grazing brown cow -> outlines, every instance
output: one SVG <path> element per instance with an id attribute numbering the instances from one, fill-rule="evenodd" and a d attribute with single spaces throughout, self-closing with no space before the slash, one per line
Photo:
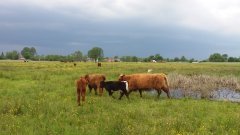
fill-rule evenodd
<path id="1" fill-rule="evenodd" d="M 80 79 L 78 80 L 76 80 L 77 94 L 77 101 L 79 106 L 80 104 L 80 97 L 82 97 L 82 101 L 85 101 L 85 95 L 86 91 L 87 81 L 84 77 L 80 77 Z"/>
<path id="2" fill-rule="evenodd" d="M 120 81 L 127 81 L 129 85 L 129 94 L 133 91 L 139 90 L 140 95 L 142 98 L 142 90 L 150 90 L 155 89 L 158 93 L 158 99 L 161 93 L 161 89 L 162 90 L 167 94 L 168 98 L 170 98 L 169 88 L 167 78 L 168 77 L 164 74 L 132 74 L 130 75 L 120 75 L 119 80 Z"/>
<path id="3" fill-rule="evenodd" d="M 74 63 L 74 67 L 76 67 L 76 65 L 78 64 Z"/>
<path id="4" fill-rule="evenodd" d="M 101 63 L 99 61 L 97 65 L 99 67 L 101 67 Z"/>
<path id="5" fill-rule="evenodd" d="M 100 88 L 100 83 L 101 81 L 105 81 L 106 79 L 105 75 L 101 74 L 87 74 L 86 76 L 85 74 L 85 79 L 86 79 L 88 83 L 88 87 L 90 91 L 91 94 L 92 87 L 95 91 L 96 96 L 97 94 L 97 89 L 99 89 L 99 95 L 102 96 L 103 92 L 103 88 Z"/>

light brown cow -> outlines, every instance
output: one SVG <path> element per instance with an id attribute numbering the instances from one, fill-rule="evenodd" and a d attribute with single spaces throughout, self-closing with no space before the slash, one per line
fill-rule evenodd
<path id="1" fill-rule="evenodd" d="M 162 74 L 138 74 L 124 75 L 120 75 L 119 80 L 120 81 L 127 81 L 129 86 L 129 94 L 133 91 L 139 90 L 140 95 L 142 98 L 142 90 L 150 90 L 155 89 L 158 93 L 158 99 L 161 93 L 161 89 L 162 90 L 167 94 L 168 98 L 170 98 L 169 88 L 168 84 L 167 77 L 165 74 L 161 73 Z"/>
<path id="2" fill-rule="evenodd" d="M 80 97 L 82 97 L 82 101 L 85 101 L 85 96 L 87 83 L 86 79 L 84 77 L 80 77 L 80 79 L 78 80 L 76 80 L 77 96 L 77 101 L 79 106 L 80 104 Z"/>
<path id="3" fill-rule="evenodd" d="M 88 83 L 88 87 L 90 91 L 91 94 L 92 87 L 95 91 L 96 96 L 97 94 L 97 89 L 99 89 L 99 95 L 102 96 L 103 92 L 103 88 L 100 88 L 100 83 L 101 81 L 105 81 L 106 79 L 105 75 L 101 74 L 87 74 L 86 76 L 85 74 L 85 79 L 86 79 Z"/>

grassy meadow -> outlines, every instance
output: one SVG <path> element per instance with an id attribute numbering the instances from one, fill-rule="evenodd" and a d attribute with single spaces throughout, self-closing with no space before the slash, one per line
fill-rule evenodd
<path id="1" fill-rule="evenodd" d="M 158 99 L 153 95 L 143 92 L 143 98 L 140 97 L 138 92 L 131 92 L 129 101 L 124 96 L 121 101 L 117 99 L 120 93 L 114 92 L 115 100 L 104 91 L 104 95 L 101 97 L 87 91 L 86 102 L 81 106 L 77 106 L 75 84 L 75 80 L 86 74 L 95 73 L 102 73 L 106 75 L 108 80 L 117 80 L 119 74 L 146 73 L 148 69 L 152 69 L 154 73 L 178 74 L 187 77 L 195 75 L 209 75 L 207 76 L 218 78 L 232 76 L 239 84 L 240 76 L 240 63 L 200 63 L 196 64 L 190 63 L 102 63 L 102 67 L 98 68 L 96 63 L 89 63 L 78 62 L 75 68 L 72 63 L 50 62 L 29 62 L 25 63 L 21 61 L 0 61 L 0 135 L 19 134 L 37 134 L 42 135 L 49 134 L 54 135 L 69 134 L 94 135 L 98 134 L 105 135 L 116 135 L 120 134 L 127 135 L 148 135 L 171 134 L 223 134 L 240 135 L 240 104 L 227 101 L 211 101 L 207 99 L 196 100 L 188 98 L 176 99 L 167 99 L 164 95 Z"/>

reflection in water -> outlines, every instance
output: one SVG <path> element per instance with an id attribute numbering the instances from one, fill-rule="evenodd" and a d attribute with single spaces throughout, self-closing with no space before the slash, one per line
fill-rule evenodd
<path id="1" fill-rule="evenodd" d="M 199 92 L 193 91 L 185 91 L 180 89 L 176 89 L 174 90 L 170 90 L 171 97 L 174 98 L 181 98 L 185 97 L 197 99 L 200 99 L 204 97 L 207 98 L 215 100 L 225 100 L 235 102 L 240 102 L 240 92 L 234 91 L 235 90 L 226 89 L 222 89 L 214 91 L 208 94 L 208 97 L 206 97 L 206 95 L 203 96 L 203 94 Z M 157 92 L 154 90 L 153 90 L 149 92 L 146 92 L 150 94 L 151 95 L 157 95 Z M 162 96 L 166 96 L 167 95 L 163 92 L 162 91 Z"/>
<path id="2" fill-rule="evenodd" d="M 223 90 L 218 90 L 213 92 L 212 94 L 212 96 L 213 94 L 212 99 L 221 100 L 227 100 L 235 102 L 240 102 L 240 92 L 238 92 L 231 90 L 225 89 L 221 89 Z"/>

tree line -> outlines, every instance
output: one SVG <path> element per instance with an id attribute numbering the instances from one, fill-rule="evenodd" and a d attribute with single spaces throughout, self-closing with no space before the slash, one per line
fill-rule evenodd
<path id="1" fill-rule="evenodd" d="M 20 59 L 33 60 L 38 61 L 36 60 L 51 61 L 63 61 L 61 62 L 68 61 L 86 61 L 90 59 L 91 60 L 95 61 L 102 60 L 104 57 L 103 51 L 101 48 L 97 47 L 93 47 L 93 48 L 89 50 L 87 55 L 83 55 L 83 53 L 79 50 L 76 51 L 68 55 L 52 55 L 54 54 L 46 55 L 38 55 L 36 49 L 33 47 L 25 47 L 19 52 L 15 50 L 7 52 L 2 52 L 0 56 L 0 59 L 7 59 L 16 60 Z"/>
<path id="2" fill-rule="evenodd" d="M 94 62 L 102 61 L 106 61 L 110 58 L 104 57 L 104 53 L 102 48 L 98 47 L 94 47 L 88 51 L 89 52 L 85 55 L 79 50 L 76 51 L 68 55 L 39 55 L 37 54 L 37 50 L 33 47 L 25 47 L 19 52 L 15 50 L 7 52 L 2 52 L 0 56 L 0 59 L 6 59 L 17 60 L 21 58 L 29 60 L 33 60 L 38 61 L 36 60 L 49 61 L 63 61 L 61 62 L 68 61 L 96 61 Z M 159 54 L 154 54 L 156 55 L 151 55 L 145 58 L 141 58 L 136 56 L 124 56 L 118 57 L 120 56 L 114 56 L 113 61 L 134 62 L 184 62 L 193 62 L 198 60 L 192 59 L 194 58 L 188 59 L 184 56 L 172 58 L 165 58 L 163 57 Z M 208 59 L 204 60 L 202 61 L 204 62 L 208 62 L 206 61 L 213 62 L 240 62 L 240 57 L 230 57 L 226 54 L 215 53 L 210 55 Z"/>

